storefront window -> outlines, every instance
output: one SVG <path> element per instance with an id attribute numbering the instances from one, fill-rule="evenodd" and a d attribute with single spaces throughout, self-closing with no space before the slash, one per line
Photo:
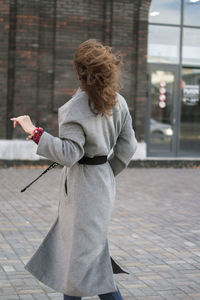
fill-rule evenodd
<path id="1" fill-rule="evenodd" d="M 147 48 L 148 58 L 149 89 L 148 136 L 147 140 L 148 144 L 148 155 L 159 155 L 200 157 L 200 0 L 182 0 L 178 1 L 170 0 L 152 0 L 149 14 L 148 37 L 148 44 Z M 164 89 L 165 93 L 161 93 Z"/>
<path id="2" fill-rule="evenodd" d="M 181 106 L 181 115 L 180 138 L 180 150 L 182 155 L 189 153 L 193 154 L 195 156 L 199 156 L 200 150 L 200 69 L 187 68 L 183 68 L 182 75 Z"/>
<path id="3" fill-rule="evenodd" d="M 153 0 L 150 7 L 149 20 L 149 22 L 156 23 L 176 24 L 180 24 L 180 17 L 181 5 L 181 1 L 179 0 Z"/>
<path id="4" fill-rule="evenodd" d="M 196 65 L 200 65 L 200 29 L 192 28 L 184 28 L 183 31 L 183 58 L 182 62 L 183 64 Z"/>
<path id="5" fill-rule="evenodd" d="M 198 0 L 184 0 L 184 25 L 196 26 L 200 26 L 200 1 Z"/>
<path id="6" fill-rule="evenodd" d="M 179 62 L 179 47 L 180 29 L 177 27 L 164 26 L 154 25 L 149 25 L 148 38 L 148 62 L 163 63 L 173 63 L 178 64 Z"/>

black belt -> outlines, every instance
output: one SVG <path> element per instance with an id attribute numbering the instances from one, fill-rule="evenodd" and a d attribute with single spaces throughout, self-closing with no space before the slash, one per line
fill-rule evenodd
<path id="1" fill-rule="evenodd" d="M 83 156 L 78 162 L 78 163 L 83 164 L 96 165 L 105 163 L 107 160 L 107 156 L 95 156 L 91 158 L 92 157 Z"/>

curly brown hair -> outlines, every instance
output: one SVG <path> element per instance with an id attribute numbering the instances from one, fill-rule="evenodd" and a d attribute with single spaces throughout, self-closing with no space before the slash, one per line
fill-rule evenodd
<path id="1" fill-rule="evenodd" d="M 79 45 L 75 53 L 74 58 L 74 63 L 77 71 L 81 89 L 87 93 L 89 100 L 89 106 L 92 112 L 96 115 L 100 113 L 107 116 L 112 115 L 111 110 L 113 106 L 117 103 L 117 97 L 116 92 L 120 91 L 121 85 L 120 78 L 121 68 L 123 64 L 121 56 L 119 53 L 115 54 L 112 52 L 112 48 L 109 46 L 105 46 L 101 43 L 94 39 L 89 39 Z"/>

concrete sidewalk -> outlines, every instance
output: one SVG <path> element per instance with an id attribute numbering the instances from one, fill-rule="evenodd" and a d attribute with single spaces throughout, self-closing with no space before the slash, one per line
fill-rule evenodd
<path id="1" fill-rule="evenodd" d="M 200 299 L 200 198 L 199 194 L 200 173 L 198 169 L 140 169 L 128 168 L 116 177 L 117 185 L 117 195 L 109 232 L 110 252 L 120 263 L 128 268 L 131 274 L 115 274 L 116 281 L 125 300 L 159 300 L 163 299 L 172 300 Z M 0 300 L 13 300 L 17 299 L 30 300 L 63 300 L 63 295 L 54 291 L 40 282 L 24 269 L 24 265 L 35 251 L 51 226 L 57 212 L 59 175 L 61 168 L 57 167 L 46 174 L 24 192 L 19 191 L 40 174 L 45 168 L 22 168 L 0 168 L 0 186 L 1 190 L 0 199 Z M 85 297 L 82 299 L 100 299 L 97 297 Z"/>

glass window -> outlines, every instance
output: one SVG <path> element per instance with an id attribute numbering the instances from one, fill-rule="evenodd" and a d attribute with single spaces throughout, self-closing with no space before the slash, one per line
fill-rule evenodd
<path id="1" fill-rule="evenodd" d="M 184 25 L 199 26 L 200 26 L 200 0 L 184 0 Z"/>
<path id="2" fill-rule="evenodd" d="M 172 115 L 174 103 L 174 86 L 175 76 L 174 72 L 161 70 L 154 70 L 151 74 L 151 108 L 150 131 L 150 152 L 152 153 L 162 151 L 164 155 L 164 153 L 172 151 L 173 126 L 172 121 Z"/>
<path id="3" fill-rule="evenodd" d="M 176 24 L 180 24 L 181 1 L 182 0 L 152 0 L 150 8 L 149 17 L 149 22 L 157 23 Z"/>
<path id="4" fill-rule="evenodd" d="M 200 29 L 190 28 L 184 28 L 183 31 L 183 59 L 183 64 L 194 65 L 200 65 Z"/>
<path id="5" fill-rule="evenodd" d="M 179 62 L 179 46 L 180 32 L 180 28 L 178 27 L 161 26 L 153 25 L 149 25 L 148 36 L 148 62 L 163 63 L 173 63 L 178 64 Z"/>
<path id="6" fill-rule="evenodd" d="M 181 102 L 181 116 L 180 137 L 180 153 L 184 156 L 190 155 L 191 156 L 199 156 L 200 150 L 200 69 L 184 68 L 182 72 L 182 80 L 181 89 L 182 93 Z"/>

